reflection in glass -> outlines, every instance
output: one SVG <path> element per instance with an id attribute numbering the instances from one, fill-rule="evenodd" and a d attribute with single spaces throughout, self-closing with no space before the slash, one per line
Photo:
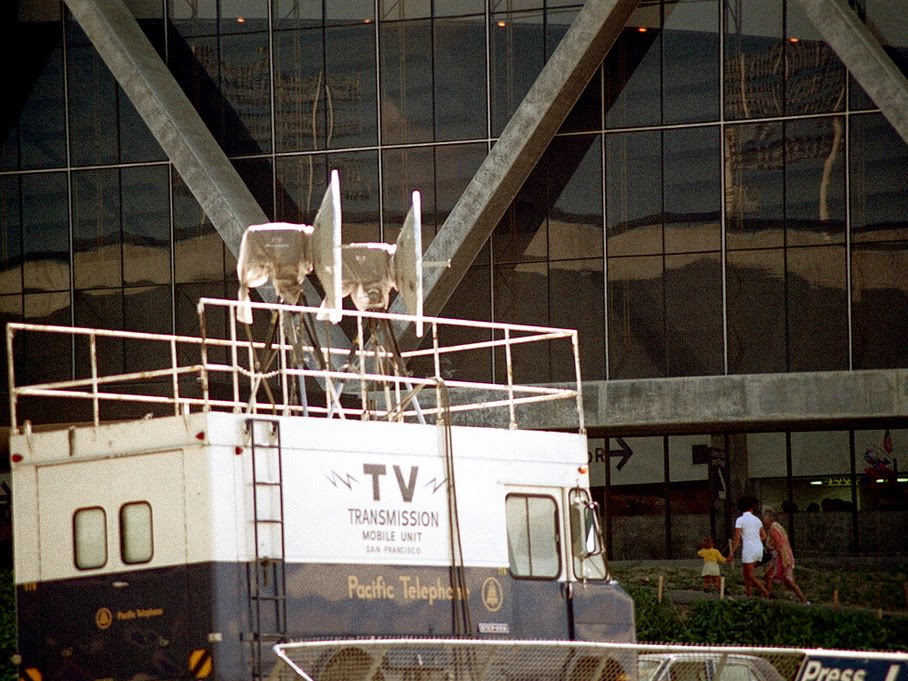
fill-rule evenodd
<path id="1" fill-rule="evenodd" d="M 663 123 L 673 123 L 712 120 L 718 117 L 719 97 L 719 3 L 712 0 L 683 0 L 679 2 L 668 2 L 665 6 L 664 30 L 662 35 L 663 47 Z"/>
<path id="2" fill-rule="evenodd" d="M 608 375 L 611 380 L 620 379 L 662 377 L 666 375 L 666 352 L 663 259 L 661 255 L 646 257 L 609 257 L 607 264 L 608 290 L 606 296 L 609 334 L 608 355 Z"/>
<path id="3" fill-rule="evenodd" d="M 225 255 L 225 246 L 223 240 L 180 177 L 175 172 L 172 179 L 174 252 L 174 274 L 176 282 L 223 280 L 226 274 Z"/>
<path id="4" fill-rule="evenodd" d="M 721 248 L 720 222 L 721 218 L 721 189 L 719 133 L 718 127 L 700 127 L 671 130 L 664 132 L 663 164 L 665 227 L 665 251 L 670 252 L 717 251 Z"/>
<path id="5" fill-rule="evenodd" d="M 327 29 L 326 34 L 326 65 L 324 101 L 326 139 L 324 145 L 328 148 L 341 148 L 376 144 L 378 135 L 375 92 L 376 88 L 375 63 L 375 31 L 371 24 L 356 23 L 352 25 Z"/>
<path id="6" fill-rule="evenodd" d="M 216 61 L 219 72 L 219 92 L 221 96 L 221 145 L 229 155 L 267 152 L 271 150 L 271 90 L 270 86 L 268 34 L 263 32 L 234 35 L 224 35 L 220 37 Z"/>
<path id="7" fill-rule="evenodd" d="M 601 136 L 576 135 L 568 137 L 556 137 L 552 142 L 547 153 L 553 160 L 547 164 L 547 195 L 554 203 L 549 210 L 548 257 L 553 260 L 598 256 L 603 250 L 602 179 L 602 163 Z"/>
<path id="8" fill-rule="evenodd" d="M 844 119 L 838 116 L 829 118 L 796 119 L 785 124 L 785 169 L 786 243 L 790 246 L 844 242 L 845 196 Z"/>
<path id="9" fill-rule="evenodd" d="M 908 240 L 886 243 L 860 243 L 853 245 L 851 257 L 853 369 L 879 369 L 908 366 L 908 325 L 904 316 L 908 305 Z"/>
<path id="10" fill-rule="evenodd" d="M 91 45 L 81 46 L 70 46 L 67 53 L 69 105 L 70 146 L 73 165 L 83 165 L 113 163 L 117 161 L 119 156 L 118 115 L 118 85 L 100 56 Z"/>
<path id="11" fill-rule="evenodd" d="M 605 374 L 605 335 L 603 263 L 601 257 L 551 262 L 549 273 L 549 323 L 556 327 L 577 329 L 580 350 L 581 372 L 582 380 L 603 380 L 607 378 Z M 553 379 L 560 380 L 574 375 L 573 357 L 567 343 L 553 345 L 550 361 L 552 365 L 551 372 Z"/>
<path id="12" fill-rule="evenodd" d="M 537 323 L 548 318 L 548 269 L 546 262 L 509 265 L 497 264 L 494 270 L 493 303 L 496 321 L 510 323 Z M 513 346 L 511 355 L 514 383 L 548 382 L 554 380 L 551 374 L 548 348 L 540 343 Z M 496 380 L 504 382 L 508 380 L 504 349 L 496 348 Z"/>
<path id="13" fill-rule="evenodd" d="M 0 240 L 0 289 L 3 294 L 22 292 L 22 223 L 20 199 L 21 193 L 20 178 L 12 175 L 0 176 Z"/>
<path id="14" fill-rule="evenodd" d="M 382 24 L 380 37 L 382 128 L 383 141 L 390 144 L 399 143 L 428 142 L 433 138 L 433 106 L 432 97 L 433 85 L 431 57 L 432 53 L 432 25 L 430 20 L 412 20 Z"/>
<path id="15" fill-rule="evenodd" d="M 611 134 L 606 136 L 606 205 L 607 253 L 611 256 L 638 255 L 660 253 L 663 247 L 662 220 L 662 158 L 661 135 L 658 131 L 650 132 Z"/>
<path id="16" fill-rule="evenodd" d="M 170 221 L 169 198 L 169 175 L 167 165 L 125 168 L 121 172 L 122 194 L 123 260 L 123 275 L 125 284 L 165 284 L 170 282 Z"/>
<path id="17" fill-rule="evenodd" d="M 65 163 L 66 151 L 63 48 L 58 15 L 55 21 L 18 21 L 13 29 L 5 33 L 8 54 L 15 54 L 31 68 L 9 69 L 6 95 L 0 100 L 0 111 L 5 122 L 0 135 L 0 165 L 5 169 L 29 169 L 59 167 Z M 48 14 L 57 15 L 57 11 L 49 5 L 43 8 Z"/>
<path id="18" fill-rule="evenodd" d="M 277 151 L 304 151 L 325 147 L 325 119 L 328 108 L 324 102 L 325 80 L 322 56 L 324 52 L 323 33 L 320 27 L 306 30 L 275 31 L 273 40 L 274 48 L 275 146 Z"/>
<path id="19" fill-rule="evenodd" d="M 131 331 L 167 334 L 172 333 L 173 319 L 170 286 L 156 286 L 154 287 L 132 287 L 124 289 L 124 328 Z M 131 371 L 158 369 L 170 366 L 171 358 L 169 345 L 162 343 L 156 343 L 124 341 L 125 366 Z"/>
<path id="20" fill-rule="evenodd" d="M 658 5 L 645 5 L 636 8 L 628 20 L 625 28 L 606 57 L 604 64 L 605 88 L 606 128 L 612 128 L 659 124 L 661 111 L 661 42 L 659 38 L 661 30 L 660 9 Z"/>
<path id="21" fill-rule="evenodd" d="M 433 209 L 435 202 L 433 179 L 437 170 L 432 147 L 384 149 L 382 156 L 382 162 L 384 225 L 388 228 L 402 225 L 411 203 L 411 193 L 415 190 L 421 191 L 422 225 L 432 225 Z M 390 240 L 386 235 L 385 240 Z"/>
<path id="22" fill-rule="evenodd" d="M 326 158 L 332 169 L 336 169 L 339 175 L 343 225 L 343 242 L 374 242 L 383 240 L 379 216 L 378 157 L 376 151 L 362 151 L 334 154 Z M 321 198 L 327 186 L 327 180 L 319 189 Z"/>
<path id="23" fill-rule="evenodd" d="M 24 260 L 23 284 L 26 291 L 68 291 L 70 286 L 68 204 L 67 178 L 65 173 L 49 173 L 45 174 L 29 174 L 22 176 L 21 184 L 22 198 L 22 225 Z"/>
<path id="24" fill-rule="evenodd" d="M 908 146 L 881 114 L 870 114 L 850 117 L 850 149 L 851 235 L 853 242 L 908 240 L 908 172 L 904 172 L 908 164 Z"/>
<path id="25" fill-rule="evenodd" d="M 276 182 L 278 187 L 275 220 L 297 223 L 312 224 L 321 202 L 329 177 L 329 172 L 325 165 L 325 157 L 321 155 L 277 157 L 276 162 Z M 343 187 L 343 178 L 339 179 Z"/>
<path id="26" fill-rule="evenodd" d="M 491 94 L 492 136 L 498 136 L 509 121 L 545 64 L 545 40 L 543 14 L 538 12 L 511 13 L 493 14 L 491 18 Z"/>
<path id="27" fill-rule="evenodd" d="M 720 253 L 689 254 L 665 256 L 665 325 L 664 330 L 666 357 L 666 375 L 671 376 L 715 375 L 724 373 L 722 319 L 722 289 Z"/>
<path id="28" fill-rule="evenodd" d="M 784 152 L 781 123 L 763 122 L 727 126 L 725 134 L 725 179 L 726 247 L 730 250 L 784 246 Z"/>
<path id="29" fill-rule="evenodd" d="M 735 374 L 785 372 L 786 368 L 785 296 L 785 254 L 783 249 L 750 250 L 740 249 L 726 254 L 727 339 L 728 373 Z"/>
<path id="30" fill-rule="evenodd" d="M 477 260 L 478 265 L 469 268 L 440 312 L 442 317 L 491 321 L 491 280 L 487 249 Z M 487 348 L 466 353 L 458 353 L 457 365 L 443 367 L 443 375 L 461 380 L 482 382 L 492 380 L 493 359 L 491 350 Z M 490 340 L 488 332 L 480 333 L 466 327 L 450 326 L 444 328 L 444 332 L 439 341 L 441 345 L 473 343 Z"/>
<path id="31" fill-rule="evenodd" d="M 436 159 L 435 171 L 436 191 L 434 211 L 424 203 L 423 226 L 440 228 L 467 187 L 486 156 L 487 148 L 486 143 L 475 143 L 473 144 L 447 145 L 436 147 L 435 153 Z M 430 242 L 424 239 L 424 246 Z"/>
<path id="32" fill-rule="evenodd" d="M 442 140 L 483 138 L 486 134 L 486 77 L 485 22 L 482 16 L 437 20 L 434 23 L 434 52 L 435 140 Z"/>
<path id="33" fill-rule="evenodd" d="M 120 286 L 122 282 L 121 211 L 119 172 L 115 169 L 75 172 L 72 176 L 73 198 L 73 252 L 74 284 L 76 289 Z"/>
<path id="34" fill-rule="evenodd" d="M 804 15 L 797 2 L 787 2 L 785 56 L 785 114 L 790 115 L 843 111 L 845 98 L 845 70 L 834 51 L 821 37 L 811 21 Z"/>
<path id="35" fill-rule="evenodd" d="M 738 0 L 725 3 L 724 70 L 724 97 L 725 117 L 732 119 L 756 118 L 781 115 L 783 111 L 784 81 L 783 0 Z"/>
<path id="36" fill-rule="evenodd" d="M 122 288 L 104 289 L 97 288 L 75 292 L 73 310 L 75 325 L 89 328 L 124 329 L 124 297 Z M 120 338 L 97 337 L 96 344 L 97 370 L 99 375 L 125 372 L 124 354 L 125 346 Z M 91 365 L 90 348 L 87 343 L 76 341 L 75 346 L 75 364 L 77 376 L 86 377 L 91 376 Z"/>
<path id="37" fill-rule="evenodd" d="M 786 293 L 789 348 L 788 371 L 844 370 L 849 368 L 846 275 L 846 250 L 844 245 L 822 247 L 788 248 L 786 255 Z"/>

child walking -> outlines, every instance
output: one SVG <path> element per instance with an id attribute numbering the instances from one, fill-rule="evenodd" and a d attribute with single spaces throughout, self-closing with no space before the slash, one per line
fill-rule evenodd
<path id="1" fill-rule="evenodd" d="M 703 559 L 703 566 L 701 572 L 703 579 L 703 588 L 704 592 L 709 591 L 711 587 L 715 587 L 716 591 L 721 591 L 721 584 L 719 563 L 726 563 L 726 558 L 714 545 L 714 541 L 711 537 L 707 537 L 702 541 L 700 550 L 696 554 Z"/>

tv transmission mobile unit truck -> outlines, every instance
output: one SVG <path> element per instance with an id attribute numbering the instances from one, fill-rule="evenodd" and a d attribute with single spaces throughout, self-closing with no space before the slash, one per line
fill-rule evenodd
<path id="1" fill-rule="evenodd" d="M 20 678 L 30 681 L 192 679 L 242 681 L 266 677 L 274 665 L 273 644 L 294 640 L 389 637 L 635 641 L 633 601 L 609 575 L 590 492 L 575 331 L 421 316 L 387 312 L 387 290 L 421 294 L 418 196 L 397 245 L 340 245 L 336 174 L 314 226 L 270 225 L 247 229 L 239 261 L 240 286 L 261 286 L 267 277 L 280 295 L 280 303 L 203 299 L 198 304 L 200 334 L 183 336 L 16 323 L 7 327 L 12 433 L 10 443 Z M 16 385 L 17 361 L 64 348 L 66 376 L 31 385 Z M 557 356 L 576 373 L 568 387 L 517 382 L 521 372 L 540 358 Z M 576 412 L 577 432 L 534 431 L 526 419 L 541 405 Z M 301 306 L 298 295 L 311 271 L 337 284 L 322 307 Z M 409 326 L 425 331 L 425 340 L 406 351 L 398 345 L 395 331 Z M 30 422 L 49 412 L 66 426 L 40 427 Z M 320 231 L 332 234 L 314 255 L 307 250 Z M 339 298 L 351 294 L 356 306 L 343 310 Z M 355 341 L 334 343 L 341 328 Z"/>

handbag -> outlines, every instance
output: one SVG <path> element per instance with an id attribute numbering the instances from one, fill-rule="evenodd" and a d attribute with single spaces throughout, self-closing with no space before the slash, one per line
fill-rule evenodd
<path id="1" fill-rule="evenodd" d="M 762 555 L 760 559 L 757 563 L 758 566 L 763 566 L 770 562 L 772 558 L 772 554 L 764 543 L 763 546 L 763 550 Z"/>

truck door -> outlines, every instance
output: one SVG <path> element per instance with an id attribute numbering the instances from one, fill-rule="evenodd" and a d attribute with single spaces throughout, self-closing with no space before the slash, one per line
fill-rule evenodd
<path id="1" fill-rule="evenodd" d="M 568 567 L 565 590 L 570 638 L 576 640 L 631 642 L 635 641 L 635 628 L 632 599 L 609 577 L 598 519 L 598 506 L 591 500 L 588 490 L 578 487 L 569 490 L 567 502 L 568 532 L 570 537 Z"/>

